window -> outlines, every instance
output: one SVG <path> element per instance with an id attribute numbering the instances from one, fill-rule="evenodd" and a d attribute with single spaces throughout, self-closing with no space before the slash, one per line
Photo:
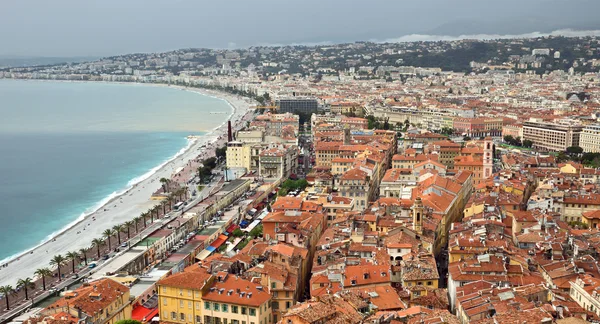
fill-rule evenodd
<path id="1" fill-rule="evenodd" d="M 192 309 L 192 302 L 190 301 L 188 301 L 188 309 Z"/>
<path id="2" fill-rule="evenodd" d="M 286 309 L 289 309 L 291 306 L 291 304 L 288 300 L 286 303 Z"/>
<path id="3" fill-rule="evenodd" d="M 177 319 L 177 315 L 176 312 L 171 312 L 171 316 L 172 320 L 176 320 Z"/>
<path id="4" fill-rule="evenodd" d="M 272 309 L 277 310 L 279 309 L 279 303 L 276 301 L 272 301 L 271 306 L 272 304 Z"/>
<path id="5" fill-rule="evenodd" d="M 428 281 L 427 284 L 429 286 L 433 285 L 432 284 L 432 281 Z"/>
<path id="6" fill-rule="evenodd" d="M 203 307 L 207 310 L 210 310 L 210 302 L 204 302 L 204 306 L 206 307 Z"/>
<path id="7" fill-rule="evenodd" d="M 165 286 L 161 287 L 164 289 L 162 289 L 163 293 L 165 293 L 166 295 L 167 291 L 167 287 Z"/>
<path id="8" fill-rule="evenodd" d="M 276 288 L 276 282 L 272 282 L 271 284 L 271 288 L 274 289 Z"/>
<path id="9" fill-rule="evenodd" d="M 198 302 L 195 303 L 196 307 L 196 310 L 200 310 L 200 303 Z"/>
<path id="10" fill-rule="evenodd" d="M 216 303 L 213 303 L 213 307 L 214 311 L 219 311 L 220 307 L 220 304 Z"/>
<path id="11" fill-rule="evenodd" d="M 232 305 L 231 309 L 232 313 L 238 314 L 236 313 L 238 313 L 238 306 Z"/>
<path id="12" fill-rule="evenodd" d="M 249 315 L 252 316 L 256 316 L 256 309 L 254 308 L 249 308 Z"/>
<path id="13" fill-rule="evenodd" d="M 180 313 L 180 319 L 181 321 L 185 321 L 185 314 L 184 313 Z"/>
<path id="14" fill-rule="evenodd" d="M 163 302 L 163 306 L 167 306 L 167 298 L 163 297 L 162 300 Z"/>
<path id="15" fill-rule="evenodd" d="M 286 297 L 289 297 L 289 291 L 286 291 Z"/>
<path id="16" fill-rule="evenodd" d="M 224 312 L 228 312 L 228 305 L 226 304 L 222 304 L 222 311 Z"/>
<path id="17" fill-rule="evenodd" d="M 181 305 L 179 305 L 181 309 L 182 308 L 184 307 L 184 301 L 182 300 L 181 299 L 179 304 Z"/>
<path id="18" fill-rule="evenodd" d="M 245 307 L 241 307 L 241 313 L 242 315 L 246 315 L 247 313 L 247 308 Z"/>
<path id="19" fill-rule="evenodd" d="M 201 323 L 202 321 L 201 320 L 201 316 L 197 315 L 196 316 L 196 323 Z"/>

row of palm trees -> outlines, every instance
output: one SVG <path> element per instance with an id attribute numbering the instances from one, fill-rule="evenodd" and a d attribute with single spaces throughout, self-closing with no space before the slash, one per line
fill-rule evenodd
<path id="1" fill-rule="evenodd" d="M 132 220 L 116 225 L 102 233 L 103 237 L 93 239 L 91 249 L 82 248 L 76 252 L 68 252 L 63 256 L 59 254 L 54 256 L 50 261 L 50 265 L 57 268 L 58 282 L 62 281 L 61 267 L 71 261 L 72 274 L 76 272 L 76 262 L 82 259 L 87 267 L 88 263 L 87 252 L 95 247 L 98 260 L 101 256 L 101 249 L 106 243 L 108 246 L 108 251 L 112 250 L 110 238 L 116 236 L 119 246 L 121 243 L 121 234 L 126 232 L 128 240 L 131 236 L 131 228 L 135 227 L 135 233 L 140 232 L 138 227 L 141 220 L 143 223 L 143 228 L 147 228 L 147 219 L 150 218 L 150 224 L 159 218 L 160 208 L 165 216 L 167 205 L 171 211 L 175 201 L 187 198 L 188 187 L 182 187 L 171 193 L 160 205 L 156 205 Z M 5 298 L 7 309 L 10 309 L 9 300 L 9 296 L 15 296 L 18 289 L 23 289 L 25 295 L 25 299 L 29 300 L 29 290 L 36 287 L 33 279 L 29 277 L 23 279 L 19 279 L 15 289 L 10 285 L 0 286 L 0 292 Z M 50 268 L 45 267 L 35 270 L 34 275 L 42 280 L 42 289 L 45 291 L 47 287 L 46 282 L 46 278 L 51 277 L 55 274 Z"/>
<path id="2" fill-rule="evenodd" d="M 91 249 L 95 248 L 98 260 L 101 256 L 101 249 L 106 243 L 108 246 L 108 251 L 112 250 L 110 238 L 116 236 L 119 246 L 121 243 L 121 234 L 126 232 L 128 240 L 131 236 L 131 228 L 135 227 L 135 233 L 139 233 L 139 226 L 141 221 L 143 224 L 143 228 L 147 228 L 147 221 L 150 217 L 150 224 L 159 218 L 161 208 L 164 216 L 168 205 L 171 210 L 175 201 L 187 198 L 188 187 L 184 187 L 176 190 L 169 195 L 160 205 L 156 205 L 132 220 L 116 225 L 102 233 L 104 237 L 93 239 Z M 83 260 L 86 267 L 88 264 L 87 252 L 90 250 L 83 248 L 76 252 L 69 252 L 64 255 L 56 255 L 50 260 L 50 265 L 57 268 L 58 282 L 62 281 L 61 267 L 71 261 L 72 272 L 76 273 L 76 261 Z M 6 303 L 7 309 L 9 309 L 9 296 L 15 296 L 18 289 L 23 289 L 25 295 L 25 299 L 29 300 L 29 290 L 36 287 L 33 279 L 28 277 L 23 279 L 19 279 L 15 290 L 11 285 L 0 286 L 0 294 L 4 295 Z M 47 287 L 46 282 L 46 278 L 51 277 L 55 274 L 50 268 L 45 267 L 35 270 L 34 275 L 42 280 L 42 289 L 45 291 Z"/>

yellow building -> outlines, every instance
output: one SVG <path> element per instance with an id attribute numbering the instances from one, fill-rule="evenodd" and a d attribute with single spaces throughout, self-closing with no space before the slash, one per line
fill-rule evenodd
<path id="1" fill-rule="evenodd" d="M 229 142 L 227 145 L 226 158 L 227 168 L 246 168 L 246 170 L 251 170 L 252 163 L 251 162 L 251 145 L 240 142 Z"/>
<path id="2" fill-rule="evenodd" d="M 113 324 L 120 320 L 131 319 L 132 308 L 131 305 L 129 288 L 111 279 L 105 278 L 85 284 L 76 290 L 67 293 L 60 299 L 43 310 L 40 314 L 45 317 L 54 315 L 64 317 L 66 313 L 71 316 L 71 320 L 81 320 L 92 323 L 98 323 Z"/>
<path id="3" fill-rule="evenodd" d="M 411 299 L 418 298 L 426 294 L 428 289 L 437 289 L 439 284 L 439 274 L 437 270 L 436 262 L 433 256 L 422 256 L 413 260 L 405 260 L 401 262 L 401 285 L 411 292 Z"/>
<path id="4" fill-rule="evenodd" d="M 203 302 L 203 324 L 267 324 L 272 323 L 271 295 L 265 291 L 263 287 L 254 283 L 223 272 L 219 274 L 217 279 L 207 292 L 202 296 Z"/>
<path id="5" fill-rule="evenodd" d="M 261 286 L 249 281 L 221 272 L 215 275 L 211 275 L 204 269 L 195 265 L 190 267 L 183 272 L 172 275 L 158 282 L 157 287 L 159 295 L 159 311 L 161 322 L 217 324 L 268 324 L 272 322 L 271 307 L 270 303 L 271 295 L 264 291 Z"/>
<path id="6" fill-rule="evenodd" d="M 198 323 L 202 322 L 203 316 L 203 307 L 202 294 L 207 291 L 215 278 L 203 269 L 197 268 L 191 271 L 192 266 L 184 271 L 173 275 L 161 280 L 157 284 L 157 288 L 159 296 L 159 313 L 161 322 Z"/>
<path id="7" fill-rule="evenodd" d="M 589 228 L 596 229 L 600 228 L 600 210 L 596 210 L 594 211 L 589 211 L 585 213 L 582 214 L 582 222 L 587 225 L 588 225 Z"/>

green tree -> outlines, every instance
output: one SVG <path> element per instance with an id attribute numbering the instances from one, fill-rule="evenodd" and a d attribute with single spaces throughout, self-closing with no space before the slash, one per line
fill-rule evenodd
<path id="1" fill-rule="evenodd" d="M 126 320 L 121 320 L 116 322 L 115 324 L 142 324 L 142 322 L 136 320 L 128 319 L 124 319 Z"/>
<path id="2" fill-rule="evenodd" d="M 238 228 L 237 228 L 233 231 L 232 235 L 235 237 L 239 237 L 243 236 L 244 232 Z"/>
<path id="3" fill-rule="evenodd" d="M 254 238 L 261 236 L 263 232 L 263 228 L 262 224 L 261 224 L 257 226 L 249 232 L 249 236 L 253 237 Z"/>
<path id="4" fill-rule="evenodd" d="M 0 286 L 0 292 L 4 297 L 6 302 L 6 306 L 7 310 L 10 310 L 9 300 L 9 296 L 11 295 L 15 295 L 16 292 L 15 291 L 13 287 L 9 285 L 4 285 L 6 286 Z"/>
<path id="5" fill-rule="evenodd" d="M 523 147 L 527 148 L 531 148 L 533 144 L 534 143 L 530 140 L 523 140 L 522 144 L 523 146 Z"/>
<path id="6" fill-rule="evenodd" d="M 571 146 L 566 149 L 566 152 L 570 154 L 579 154 L 583 153 L 583 149 L 581 147 L 577 146 Z"/>
<path id="7" fill-rule="evenodd" d="M 110 238 L 115 234 L 113 229 L 109 229 L 111 228 L 104 230 L 104 232 L 102 234 L 106 240 L 107 242 L 109 251 L 112 250 L 111 245 Z"/>
<path id="8" fill-rule="evenodd" d="M 42 279 L 42 284 L 44 292 L 46 289 L 46 280 L 45 282 L 46 277 L 48 277 L 52 276 L 53 272 L 50 269 L 46 268 L 38 268 L 34 273 L 35 276 L 37 276 Z"/>
<path id="9" fill-rule="evenodd" d="M 92 244 L 94 248 L 95 246 L 97 250 L 97 258 L 100 259 L 101 250 L 100 249 L 103 244 L 104 246 L 104 240 L 103 240 L 99 238 L 96 238 L 92 240 Z"/>
<path id="10" fill-rule="evenodd" d="M 505 135 L 503 139 L 504 139 L 505 142 L 511 144 L 511 146 L 514 141 L 514 139 L 512 135 Z"/>
<path id="11" fill-rule="evenodd" d="M 559 163 L 561 163 L 569 160 L 569 157 L 563 152 L 559 152 L 556 158 L 556 162 Z"/>
<path id="12" fill-rule="evenodd" d="M 217 162 L 215 157 L 211 157 L 211 158 L 206 159 L 201 163 L 205 166 L 208 167 L 212 170 L 213 169 L 217 166 Z"/>
<path id="13" fill-rule="evenodd" d="M 169 179 L 162 177 L 164 178 L 160 178 L 160 182 L 164 193 L 168 192 L 168 184 L 170 181 Z"/>
<path id="14" fill-rule="evenodd" d="M 59 254 L 60 255 L 56 255 L 51 259 L 50 264 L 52 266 L 56 266 L 57 268 L 58 275 L 59 281 L 62 281 L 61 272 L 61 266 L 66 262 L 66 258 L 63 256 Z"/>
<path id="15" fill-rule="evenodd" d="M 72 272 L 75 273 L 75 263 L 78 258 L 79 258 L 79 254 L 76 252 L 68 252 L 65 256 L 67 260 L 71 261 L 72 265 Z"/>
<path id="16" fill-rule="evenodd" d="M 35 289 L 35 284 L 31 278 L 29 277 L 26 278 L 18 280 L 17 285 L 18 288 L 22 288 L 24 291 L 26 301 L 27 300 L 29 299 L 28 297 L 28 293 L 29 289 Z"/>
<path id="17" fill-rule="evenodd" d="M 217 158 L 225 158 L 226 156 L 227 148 L 228 147 L 224 146 L 223 147 L 215 149 L 215 154 Z"/>

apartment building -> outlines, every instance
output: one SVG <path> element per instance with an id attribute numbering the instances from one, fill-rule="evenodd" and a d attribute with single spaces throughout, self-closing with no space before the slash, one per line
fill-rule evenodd
<path id="1" fill-rule="evenodd" d="M 272 322 L 271 305 L 271 295 L 265 291 L 260 285 L 224 272 L 220 272 L 215 275 L 210 274 L 203 268 L 195 265 L 188 268 L 183 272 L 178 273 L 161 280 L 156 284 L 159 295 L 159 312 L 161 322 L 195 324 L 223 324 L 227 323 L 236 324 L 257 324 L 261 323 L 267 324 Z"/>
<path id="2" fill-rule="evenodd" d="M 261 285 L 224 272 L 220 272 L 208 291 L 202 295 L 203 307 L 203 324 L 268 324 L 273 322 L 271 303 L 271 296 Z"/>
<path id="3" fill-rule="evenodd" d="M 50 316 L 52 317 L 59 316 L 58 320 L 66 316 L 70 317 L 72 322 L 77 323 L 100 323 L 113 324 L 121 320 L 130 319 L 132 311 L 129 287 L 121 284 L 111 279 L 106 278 L 82 284 L 82 286 L 72 291 L 65 293 L 63 297 L 41 311 L 40 315 L 46 317 Z"/>
<path id="4" fill-rule="evenodd" d="M 569 282 L 571 286 L 570 291 L 570 297 L 580 305 L 583 308 L 587 311 L 591 312 L 595 314 L 600 318 L 600 280 L 589 276 L 582 278 L 578 278 L 574 281 Z"/>
<path id="5" fill-rule="evenodd" d="M 580 137 L 583 127 L 579 125 L 543 122 L 543 121 L 536 119 L 531 119 L 523 123 L 523 140 L 531 140 L 534 148 L 550 151 L 565 151 L 568 147 L 580 145 Z"/>
<path id="6" fill-rule="evenodd" d="M 600 125 L 589 125 L 584 128 L 583 129 L 580 135 L 580 141 L 579 145 L 583 150 L 585 152 L 590 152 L 595 153 L 600 152 Z"/>
<path id="7" fill-rule="evenodd" d="M 355 209 L 361 211 L 367 209 L 369 198 L 373 196 L 373 186 L 371 184 L 371 177 L 363 170 L 356 168 L 348 171 L 341 176 L 338 186 L 338 190 L 342 197 L 348 197 L 354 199 L 356 203 Z"/>
<path id="8" fill-rule="evenodd" d="M 280 146 L 271 147 L 264 149 L 259 155 L 259 176 L 266 179 L 278 179 L 288 177 L 297 170 L 298 162 L 298 151 L 296 146 L 290 146 L 278 145 Z"/>
<path id="9" fill-rule="evenodd" d="M 318 103 L 317 99 L 311 98 L 282 98 L 277 100 L 276 101 L 276 106 L 279 107 L 279 111 L 283 113 L 289 112 L 290 113 L 298 112 L 305 113 L 312 113 L 318 111 Z"/>
<path id="10" fill-rule="evenodd" d="M 267 113 L 262 115 L 257 116 L 250 126 L 257 126 L 257 128 L 264 127 L 265 135 L 272 136 L 283 137 L 287 137 L 297 135 L 299 128 L 299 116 L 291 113 L 275 114 Z"/>

